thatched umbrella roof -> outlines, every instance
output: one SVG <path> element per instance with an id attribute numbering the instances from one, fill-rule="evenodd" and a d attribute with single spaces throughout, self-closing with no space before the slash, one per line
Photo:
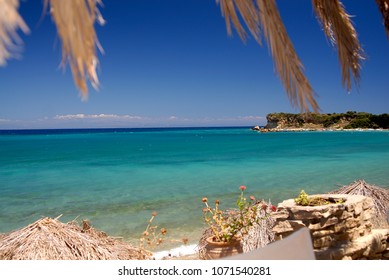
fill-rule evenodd
<path id="1" fill-rule="evenodd" d="M 45 217 L 25 227 L 7 234 L 0 236 L 0 259 L 3 260 L 118 260 L 141 259 L 149 259 L 152 255 L 143 249 L 133 247 L 129 244 L 108 236 L 108 235 L 91 227 L 87 222 L 83 221 L 83 225 L 82 229 L 76 222 L 64 223 L 60 222 L 58 218 L 54 219 Z"/>
<path id="2" fill-rule="evenodd" d="M 389 210 L 389 189 L 376 186 L 369 184 L 363 180 L 358 180 L 349 185 L 341 187 L 341 188 L 329 193 L 336 194 L 340 194 L 361 195 L 373 198 L 375 210 L 376 209 L 378 217 L 385 218 Z"/>

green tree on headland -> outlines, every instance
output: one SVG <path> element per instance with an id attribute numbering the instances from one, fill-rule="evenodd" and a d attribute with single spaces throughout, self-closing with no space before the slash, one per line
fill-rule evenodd
<path id="1" fill-rule="evenodd" d="M 283 113 L 274 113 L 266 115 L 268 123 L 272 122 L 275 123 L 283 123 L 289 127 L 302 127 L 306 124 L 320 125 L 324 128 L 330 128 L 336 126 L 340 126 L 346 129 L 354 129 L 358 128 L 389 129 L 389 114 L 385 114 L 375 115 L 370 113 L 362 112 L 349 111 L 345 113 L 322 114 L 314 113 L 303 113 L 299 114 Z"/>

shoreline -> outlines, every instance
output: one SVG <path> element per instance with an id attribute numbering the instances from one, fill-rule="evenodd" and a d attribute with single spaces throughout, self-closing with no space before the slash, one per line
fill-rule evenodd
<path id="1" fill-rule="evenodd" d="M 196 249 L 198 245 L 199 244 L 191 244 L 189 245 L 182 245 L 171 249 L 154 252 L 153 253 L 153 258 L 155 258 L 155 260 L 178 259 L 189 259 L 193 260 L 194 259 L 198 259 L 198 255 Z"/>
<path id="2" fill-rule="evenodd" d="M 296 127 L 284 128 L 266 128 L 264 127 L 262 128 L 258 126 L 255 126 L 251 128 L 251 130 L 256 131 L 263 133 L 272 132 L 389 132 L 389 129 L 385 129 L 379 128 L 380 129 L 366 128 L 355 128 L 351 129 L 337 128 L 309 128 L 305 127 L 301 128 Z"/>

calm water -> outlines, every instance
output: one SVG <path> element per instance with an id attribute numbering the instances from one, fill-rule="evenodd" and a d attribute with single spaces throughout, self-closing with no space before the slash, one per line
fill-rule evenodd
<path id="1" fill-rule="evenodd" d="M 152 211 L 158 211 L 156 221 L 159 226 L 167 228 L 171 238 L 189 237 L 191 243 L 197 243 L 202 227 L 202 197 L 207 196 L 210 200 L 221 199 L 222 206 L 231 207 L 236 199 L 241 185 L 247 185 L 247 194 L 270 200 L 274 203 L 297 196 L 301 188 L 310 193 L 323 193 L 362 178 L 368 182 L 380 186 L 389 186 L 389 132 L 311 132 L 289 133 L 257 133 L 245 128 L 213 129 L 145 129 L 123 130 L 75 130 L 0 132 L 0 232 L 5 232 L 25 226 L 44 216 L 54 217 L 63 214 L 61 221 L 89 219 L 95 227 L 113 236 L 121 236 L 130 241 L 136 240 L 145 228 Z"/>

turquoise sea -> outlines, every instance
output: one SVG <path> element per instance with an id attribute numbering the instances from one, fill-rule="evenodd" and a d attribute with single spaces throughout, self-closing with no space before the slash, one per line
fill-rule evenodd
<path id="1" fill-rule="evenodd" d="M 389 131 L 383 131 L 258 133 L 246 128 L 167 128 L 163 129 L 120 129 L 0 131 L 0 232 L 7 232 L 27 225 L 44 216 L 56 217 L 62 214 L 61 221 L 88 219 L 97 228 L 113 236 L 120 236 L 129 241 L 136 243 L 153 211 L 157 211 L 156 225 L 167 228 L 170 240 L 188 237 L 190 243 L 196 244 L 203 228 L 201 199 L 205 196 L 211 201 L 221 199 L 221 207 L 233 207 L 239 192 L 239 185 L 246 185 L 248 195 L 269 200 L 274 204 L 298 195 L 302 188 L 310 194 L 327 192 L 362 178 L 371 184 L 389 187 Z M 170 243 L 166 247 L 174 247 L 178 244 Z"/>

